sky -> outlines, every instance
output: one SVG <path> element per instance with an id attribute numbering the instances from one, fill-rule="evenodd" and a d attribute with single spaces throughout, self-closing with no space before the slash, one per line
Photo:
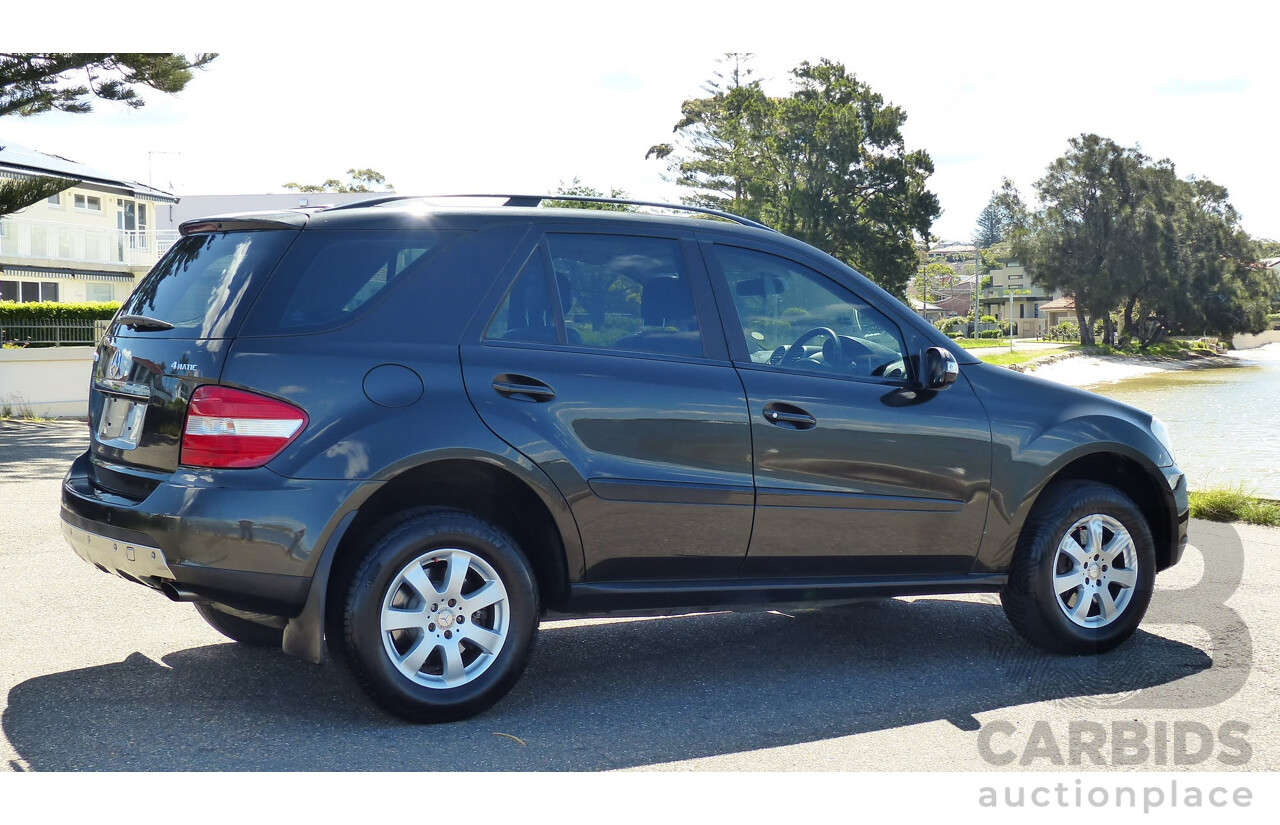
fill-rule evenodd
<path id="1" fill-rule="evenodd" d="M 0 118 L 0 137 L 184 195 L 282 192 L 284 182 L 318 183 L 355 167 L 379 170 L 403 194 L 551 191 L 574 178 L 602 190 L 621 188 L 636 198 L 677 202 L 681 190 L 665 179 L 665 163 L 644 158 L 650 145 L 671 140 L 683 99 L 698 96 L 725 51 L 752 52 L 754 70 L 772 94 L 790 91 L 790 70 L 804 60 L 835 59 L 907 114 L 905 147 L 928 151 L 936 167 L 928 182 L 944 209 L 932 232 L 944 240 L 970 239 L 978 213 L 1006 176 L 1030 198 L 1033 184 L 1073 137 L 1091 131 L 1175 163 L 1180 174 L 1207 177 L 1228 188 L 1246 230 L 1256 236 L 1280 240 L 1280 14 L 1275 3 L 1019 2 L 733 3 L 479 2 L 442 8 L 438 3 L 276 4 L 232 0 L 196 6 L 140 0 L 123 9 L 71 0 L 58 3 L 58 16 L 34 2 L 6 12 L 5 45 L 30 49 L 220 52 L 220 56 L 176 97 L 144 90 L 147 106 L 135 110 L 100 101 L 92 114 Z"/>

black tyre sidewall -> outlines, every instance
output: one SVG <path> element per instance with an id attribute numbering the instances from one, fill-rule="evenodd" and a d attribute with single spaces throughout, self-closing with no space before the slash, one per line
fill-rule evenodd
<path id="1" fill-rule="evenodd" d="M 509 536 L 478 518 L 462 513 L 436 512 L 413 518 L 393 528 L 371 548 L 367 557 L 355 572 L 347 597 L 344 624 L 345 654 L 358 682 L 379 704 L 399 716 L 416 721 L 448 721 L 467 717 L 488 708 L 506 694 L 522 674 L 532 648 L 538 617 L 537 594 L 528 564 Z M 496 658 L 484 672 L 470 682 L 454 688 L 436 689 L 419 685 L 403 675 L 385 653 L 379 620 L 387 586 L 406 565 L 425 553 L 442 547 L 468 550 L 486 561 L 499 576 L 507 593 L 510 616 L 508 633 Z"/>
<path id="2" fill-rule="evenodd" d="M 1022 635 L 1035 644 L 1053 652 L 1076 654 L 1103 653 L 1121 644 L 1137 629 L 1147 609 L 1154 589 L 1155 571 L 1154 543 L 1147 520 L 1129 498 L 1113 487 L 1092 482 L 1069 482 L 1045 492 L 1051 497 L 1029 520 L 1012 567 L 1009 584 L 1002 598 L 1009 618 Z M 1122 524 L 1132 539 L 1137 559 L 1138 575 L 1133 594 L 1122 615 L 1110 624 L 1097 628 L 1083 627 L 1074 623 L 1063 613 L 1053 588 L 1054 562 L 1058 545 L 1069 527 L 1081 518 L 1092 514 L 1111 516 Z"/>

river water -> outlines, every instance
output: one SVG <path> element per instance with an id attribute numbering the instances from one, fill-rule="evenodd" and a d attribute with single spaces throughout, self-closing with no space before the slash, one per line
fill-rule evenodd
<path id="1" fill-rule="evenodd" d="M 1186 472 L 1191 490 L 1241 484 L 1248 493 L 1280 500 L 1280 343 L 1232 353 L 1240 365 L 1232 368 L 1166 371 L 1085 388 L 1151 412 L 1165 421 L 1171 433 L 1177 463 Z"/>

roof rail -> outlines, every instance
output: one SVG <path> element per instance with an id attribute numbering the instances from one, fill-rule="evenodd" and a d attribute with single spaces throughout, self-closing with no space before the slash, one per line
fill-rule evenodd
<path id="1" fill-rule="evenodd" d="M 721 218 L 745 226 L 772 231 L 777 231 L 764 224 L 729 212 L 704 207 L 649 201 L 592 196 L 559 194 L 527 195 L 485 193 L 481 194 L 457 194 L 414 196 L 406 195 L 395 195 L 338 205 L 325 210 L 329 211 L 359 208 L 406 200 L 481 199 L 503 199 L 502 207 L 537 207 L 544 201 L 566 201 L 652 207 L 704 214 Z"/>

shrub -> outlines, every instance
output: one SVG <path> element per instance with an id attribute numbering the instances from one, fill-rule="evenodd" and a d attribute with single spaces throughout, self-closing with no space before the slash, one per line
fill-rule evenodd
<path id="1" fill-rule="evenodd" d="M 84 302 L 80 303 L 34 302 L 19 303 L 13 302 L 0 302 L 0 323 L 19 323 L 29 321 L 60 320 L 110 320 L 120 307 L 120 302 Z"/>
<path id="2" fill-rule="evenodd" d="M 996 323 L 997 319 L 991 315 L 985 315 L 980 318 L 980 323 Z"/>
<path id="3" fill-rule="evenodd" d="M 1002 337 L 1002 334 L 1000 330 L 983 330 L 978 332 L 977 337 L 984 339 L 992 339 Z"/>

